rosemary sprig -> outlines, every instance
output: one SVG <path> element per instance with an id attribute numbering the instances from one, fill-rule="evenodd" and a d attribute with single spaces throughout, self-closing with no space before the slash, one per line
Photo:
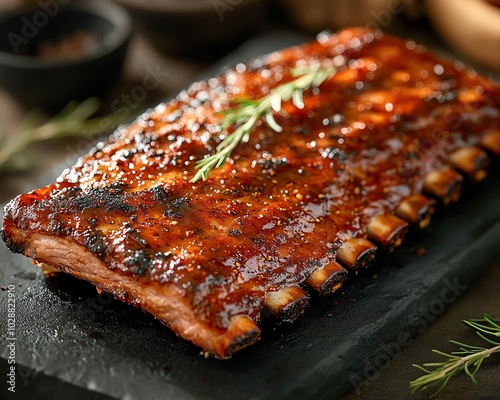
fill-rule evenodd
<path id="1" fill-rule="evenodd" d="M 3 173 L 24 168 L 30 165 L 29 159 L 25 159 L 25 163 L 20 163 L 19 157 L 21 152 L 28 148 L 32 143 L 72 136 L 79 136 L 85 131 L 90 131 L 94 129 L 98 129 L 101 122 L 105 119 L 110 129 L 114 129 L 119 123 L 123 122 L 118 113 L 113 113 L 102 117 L 90 118 L 96 113 L 100 106 L 99 100 L 95 98 L 90 98 L 80 103 L 76 102 L 71 102 L 58 114 L 51 119 L 42 124 L 43 116 L 38 110 L 31 111 L 25 118 L 21 130 L 17 134 L 0 136 L 0 173 Z"/>
<path id="2" fill-rule="evenodd" d="M 473 382 L 477 385 L 476 375 L 484 360 L 495 353 L 500 353 L 500 342 L 495 339 L 500 337 L 500 321 L 485 313 L 484 318 L 480 319 L 464 320 L 463 322 L 468 326 L 476 330 L 477 335 L 484 341 L 492 346 L 486 347 L 474 346 L 465 344 L 452 340 L 449 341 L 460 348 L 460 351 L 455 351 L 450 354 L 436 350 L 432 351 L 443 356 L 448 360 L 442 362 L 428 363 L 421 365 L 412 365 L 425 374 L 410 382 L 410 386 L 412 394 L 440 385 L 436 391 L 430 395 L 429 399 L 434 397 L 443 390 L 453 376 L 460 371 L 464 370 Z"/>
<path id="3" fill-rule="evenodd" d="M 294 105 L 301 110 L 304 106 L 303 93 L 307 89 L 320 86 L 324 81 L 332 77 L 336 72 L 335 67 L 323 67 L 314 65 L 292 70 L 293 80 L 277 87 L 264 97 L 255 100 L 249 99 L 241 99 L 234 101 L 237 106 L 221 113 L 224 117 L 221 123 L 221 129 L 226 130 L 233 125 L 237 125 L 236 129 L 225 138 L 216 148 L 216 153 L 197 162 L 196 167 L 198 171 L 191 181 L 206 180 L 212 168 L 220 168 L 227 160 L 240 142 L 247 142 L 258 121 L 262 118 L 270 128 L 277 132 L 281 132 L 282 128 L 276 121 L 273 114 L 282 112 L 282 103 L 291 99 Z"/>

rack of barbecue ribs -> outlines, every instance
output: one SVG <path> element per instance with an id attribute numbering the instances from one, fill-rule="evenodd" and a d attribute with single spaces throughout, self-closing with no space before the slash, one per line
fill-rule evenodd
<path id="1" fill-rule="evenodd" d="M 6 205 L 2 236 L 11 250 L 89 282 L 152 314 L 180 336 L 222 359 L 258 340 L 264 309 L 267 317 L 291 322 L 305 312 L 314 291 L 324 296 L 339 289 L 351 272 L 369 265 L 378 250 L 390 251 L 400 244 L 409 228 L 425 228 L 437 205 L 458 201 L 463 183 L 485 178 L 490 158 L 500 155 L 500 87 L 460 63 L 442 60 L 414 42 L 355 27 L 335 34 L 320 34 L 314 42 L 276 52 L 224 71 L 218 76 L 193 84 L 174 99 L 144 113 L 128 126 L 122 126 L 49 185 L 18 197 Z M 283 130 L 278 132 L 259 120 L 246 143 L 241 143 L 222 166 L 211 171 L 206 180 L 192 181 L 197 161 L 212 153 L 233 128 L 221 129 L 222 112 L 234 106 L 234 101 L 242 98 L 259 99 L 291 79 L 295 68 L 319 64 L 337 71 L 317 87 L 304 90 L 302 109 L 286 100 L 274 118 Z"/>

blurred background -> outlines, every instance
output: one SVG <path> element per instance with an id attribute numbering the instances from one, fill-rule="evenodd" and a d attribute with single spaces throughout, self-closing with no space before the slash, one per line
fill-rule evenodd
<path id="1" fill-rule="evenodd" d="M 168 0 L 1 0 L 0 8 L 0 204 L 4 204 L 15 195 L 49 182 L 119 123 L 128 121 L 149 107 L 176 94 L 242 45 L 258 39 L 259 46 L 275 49 L 275 37 L 290 37 L 291 43 L 312 39 L 321 31 L 356 25 L 370 26 L 403 37 L 410 37 L 446 55 L 459 58 L 490 77 L 498 80 L 500 65 L 500 0 Z M 389 389 L 397 396 L 416 375 L 411 366 L 411 362 L 422 362 L 432 347 L 437 347 L 453 334 L 455 323 L 463 318 L 480 317 L 482 312 L 498 306 L 500 271 L 497 264 L 480 284 L 426 331 L 416 344 L 412 344 L 386 369 L 357 393 L 350 394 L 347 398 L 396 398 L 387 395 Z M 468 393 L 469 382 L 461 380 L 461 393 Z M 490 387 L 495 385 L 494 375 Z"/>

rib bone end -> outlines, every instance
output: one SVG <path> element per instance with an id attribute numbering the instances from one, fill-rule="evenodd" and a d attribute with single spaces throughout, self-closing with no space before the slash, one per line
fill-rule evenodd
<path id="1" fill-rule="evenodd" d="M 426 197 L 426 196 L 420 194 L 416 194 L 403 199 L 396 208 L 396 215 L 401 218 L 410 223 L 416 225 L 420 228 L 423 229 L 428 226 L 435 210 L 435 201 Z"/>
<path id="2" fill-rule="evenodd" d="M 425 176 L 423 184 L 423 190 L 431 195 L 436 197 L 442 200 L 443 204 L 448 205 L 451 201 L 455 202 L 459 200 L 463 181 L 463 177 L 458 172 L 451 168 L 445 168 L 436 170 L 429 173 Z"/>
<path id="3" fill-rule="evenodd" d="M 337 252 L 337 260 L 346 266 L 352 269 L 356 269 L 360 267 L 367 267 L 374 259 L 377 248 L 378 247 L 365 238 L 350 238 L 344 242 Z"/>
<path id="4" fill-rule="evenodd" d="M 481 145 L 485 148 L 490 151 L 494 154 L 498 156 L 500 156 L 500 130 L 490 132 L 483 136 L 481 141 Z"/>
<path id="5" fill-rule="evenodd" d="M 294 322 L 298 317 L 304 313 L 309 304 L 310 297 L 298 286 L 292 286 L 276 292 L 268 293 L 265 302 L 265 306 L 271 313 L 284 322 Z"/>
<path id="6" fill-rule="evenodd" d="M 367 227 L 368 237 L 373 240 L 383 245 L 387 251 L 392 251 L 393 249 L 401 244 L 408 229 L 408 223 L 400 218 L 389 214 L 375 216 L 371 219 Z"/>
<path id="7" fill-rule="evenodd" d="M 252 344 L 259 339 L 261 331 L 250 317 L 245 315 L 237 315 L 231 319 L 231 322 L 227 331 L 224 336 L 223 344 L 225 345 L 224 358 L 230 357 L 232 353 Z"/>
<path id="8" fill-rule="evenodd" d="M 452 153 L 449 159 L 450 164 L 457 169 L 465 174 L 474 182 L 478 182 L 484 179 L 487 175 L 487 168 L 489 165 L 489 159 L 487 153 L 483 150 L 475 146 L 461 148 Z"/>
<path id="9" fill-rule="evenodd" d="M 335 262 L 332 262 L 318 269 L 311 274 L 307 280 L 306 283 L 321 295 L 326 295 L 334 292 L 340 288 L 347 277 L 348 273 L 341 265 Z"/>

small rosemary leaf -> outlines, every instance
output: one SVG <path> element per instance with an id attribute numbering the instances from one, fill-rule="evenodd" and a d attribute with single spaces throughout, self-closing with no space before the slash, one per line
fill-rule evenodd
<path id="1" fill-rule="evenodd" d="M 226 118 L 220 123 L 222 130 L 226 130 L 235 122 L 230 119 L 232 118 Z"/>
<path id="2" fill-rule="evenodd" d="M 475 360 L 473 364 L 475 366 L 479 364 L 481 364 L 484 359 L 485 358 L 479 358 Z"/>
<path id="3" fill-rule="evenodd" d="M 469 350 L 469 351 L 464 350 L 462 351 L 456 351 L 451 353 L 454 355 L 456 355 L 462 357 L 462 356 L 466 356 L 471 354 L 475 354 L 476 352 L 477 351 L 473 351 Z"/>
<path id="4" fill-rule="evenodd" d="M 497 342 L 490 339 L 483 335 L 479 332 L 476 332 L 479 337 L 488 343 L 494 346 L 500 346 L 500 342 Z"/>
<path id="5" fill-rule="evenodd" d="M 494 318 L 489 314 L 484 314 L 484 320 L 489 323 L 494 327 L 500 330 L 500 320 L 497 320 Z"/>
<path id="6" fill-rule="evenodd" d="M 234 135 L 236 133 L 234 133 L 229 135 L 221 142 L 220 142 L 216 148 L 217 152 L 222 152 L 225 148 L 229 146 L 231 137 L 230 135 Z M 204 160 L 208 160 L 217 155 L 213 155 L 209 157 L 204 158 L 206 159 Z"/>
<path id="7" fill-rule="evenodd" d="M 215 165 L 215 168 L 219 168 L 226 162 L 227 158 L 228 157 L 223 157 L 219 159 Z"/>
<path id="8" fill-rule="evenodd" d="M 209 174 L 208 170 L 200 170 L 197 174 L 198 178 L 196 179 L 199 179 L 201 177 L 204 182 L 208 177 L 208 173 Z"/>
<path id="9" fill-rule="evenodd" d="M 454 373 L 453 373 L 449 375 L 443 380 L 443 381 L 439 388 L 428 398 L 431 399 L 432 399 L 438 395 L 446 386 L 449 380 L 450 380 Z"/>
<path id="10" fill-rule="evenodd" d="M 453 359 L 457 359 L 460 357 L 455 356 L 455 355 L 443 352 L 439 350 L 433 349 L 432 352 L 436 353 L 448 358 Z"/>
<path id="11" fill-rule="evenodd" d="M 305 75 L 306 73 L 310 73 L 310 69 L 307 67 L 298 67 L 292 69 L 291 72 L 292 77 L 296 78 Z"/>
<path id="12" fill-rule="evenodd" d="M 478 331 L 495 336 L 496 336 L 500 337 L 500 331 L 497 330 L 497 329 L 490 326 L 483 325 L 477 324 L 466 324 Z"/>
<path id="13" fill-rule="evenodd" d="M 82 122 L 88 119 L 99 110 L 100 106 L 100 102 L 97 98 L 93 97 L 85 100 L 80 103 L 74 101 L 69 103 L 67 107 L 54 118 L 54 120 L 68 119 L 70 116 L 72 121 L 73 120 Z"/>
<path id="14" fill-rule="evenodd" d="M 481 329 L 489 331 L 492 334 L 500 336 L 500 325 L 493 319 L 486 314 L 485 313 L 484 322 L 487 324 L 482 324 L 475 322 L 470 322 L 475 326 Z"/>
<path id="15" fill-rule="evenodd" d="M 223 118 L 220 124 L 222 126 L 226 126 L 228 127 L 237 122 L 244 116 L 241 112 L 230 112 L 226 110 L 227 111 L 222 111 L 217 114 L 222 114 Z"/>
<path id="16" fill-rule="evenodd" d="M 485 321 L 484 316 L 483 318 L 475 319 L 463 320 L 462 322 L 466 323 L 467 322 L 473 322 L 480 323 Z"/>
<path id="17" fill-rule="evenodd" d="M 327 80 L 331 79 L 334 75 L 336 73 L 336 69 L 335 68 L 331 68 L 326 70 L 321 70 L 321 71 L 323 74 L 322 79 L 320 83 L 321 84 Z"/>
<path id="18" fill-rule="evenodd" d="M 221 110 L 215 113 L 216 115 L 220 115 L 225 116 L 230 115 L 235 111 L 232 109 L 223 109 L 225 110 Z"/>
<path id="19" fill-rule="evenodd" d="M 279 112 L 281 109 L 281 100 L 282 102 L 281 96 L 279 92 L 275 92 L 275 93 L 271 95 L 270 99 L 270 103 L 272 108 L 275 112 Z"/>
<path id="20" fill-rule="evenodd" d="M 479 358 L 479 359 L 475 361 L 473 365 L 475 366 L 475 371 L 474 369 L 473 375 L 475 376 L 481 366 L 481 365 L 485 358 Z"/>
<path id="21" fill-rule="evenodd" d="M 203 180 L 204 180 L 203 178 L 203 174 L 201 170 L 200 169 L 190 181 L 191 183 L 195 182 L 201 178 Z"/>
<path id="22" fill-rule="evenodd" d="M 303 94 L 301 90 L 294 90 L 293 93 L 293 102 L 296 107 L 300 109 L 303 109 L 305 105 L 304 104 L 303 98 Z"/>
<path id="23" fill-rule="evenodd" d="M 417 364 L 412 364 L 412 366 L 424 372 L 425 373 L 430 373 L 432 372 L 423 367 Z"/>
<path id="24" fill-rule="evenodd" d="M 475 329 L 478 327 L 481 327 L 481 329 L 484 325 L 480 323 L 485 321 L 483 320 L 476 321 L 472 320 L 463 320 L 464 324 Z"/>
<path id="25" fill-rule="evenodd" d="M 424 366 L 429 367 L 439 367 L 443 365 L 443 362 L 434 362 L 430 363 L 427 363 L 423 364 Z"/>
<path id="26" fill-rule="evenodd" d="M 53 120 L 57 120 L 62 119 L 72 114 L 78 106 L 79 104 L 78 102 L 73 100 L 68 103 L 58 114 L 54 116 Z"/>
<path id="27" fill-rule="evenodd" d="M 249 141 L 250 137 L 250 132 L 248 131 L 242 136 L 241 140 L 242 142 L 247 143 Z"/>
<path id="28" fill-rule="evenodd" d="M 478 383 L 473 373 L 471 373 L 469 369 L 469 365 L 471 364 L 473 360 L 469 360 L 464 364 L 464 368 L 465 372 L 475 384 L 479 384 Z"/>
<path id="29" fill-rule="evenodd" d="M 255 106 L 257 103 L 258 105 L 258 100 L 251 99 L 247 98 L 238 98 L 231 101 L 232 103 L 237 104 L 241 106 Z M 231 111 L 230 109 L 229 111 Z"/>
<path id="30" fill-rule="evenodd" d="M 431 388 L 439 384 L 439 380 L 433 379 L 430 375 L 430 378 L 429 376 L 426 382 L 425 380 L 425 384 L 419 387 L 419 390 L 426 390 L 429 388 Z"/>
<path id="31" fill-rule="evenodd" d="M 326 71 L 322 70 L 319 70 L 317 74 L 312 83 L 313 88 L 314 87 L 317 87 L 321 85 L 326 79 L 328 77 L 328 73 Z"/>
<path id="32" fill-rule="evenodd" d="M 480 350 L 484 350 L 484 347 L 481 347 L 469 345 L 453 340 L 449 340 L 449 342 L 459 347 L 465 351 L 470 350 L 475 351 Z"/>
<path id="33" fill-rule="evenodd" d="M 427 389 L 427 388 L 432 386 L 436 384 L 431 384 L 433 385 L 429 385 L 423 386 L 418 385 L 414 387 L 413 386 L 411 393 L 414 394 L 418 392 L 418 391 L 422 391 Z"/>
<path id="34" fill-rule="evenodd" d="M 226 121 L 230 123 L 230 125 L 234 124 L 243 123 L 250 117 L 252 116 L 254 112 L 253 109 L 246 108 L 242 108 L 228 114 L 224 117 Z"/>
<path id="35" fill-rule="evenodd" d="M 282 132 L 282 127 L 278 124 L 274 118 L 274 117 L 271 112 L 269 112 L 264 115 L 264 119 L 267 125 L 272 129 L 277 132 Z"/>

